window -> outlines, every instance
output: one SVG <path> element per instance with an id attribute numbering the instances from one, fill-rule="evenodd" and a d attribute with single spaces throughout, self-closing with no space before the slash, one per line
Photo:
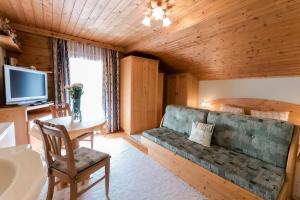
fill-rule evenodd
<path id="1" fill-rule="evenodd" d="M 70 78 L 71 84 L 76 83 L 82 83 L 84 87 L 84 93 L 81 98 L 81 107 L 83 118 L 97 118 L 104 119 L 104 114 L 102 106 L 102 83 L 103 69 L 103 65 L 101 60 L 91 60 L 82 58 L 78 58 L 70 57 L 69 61 L 70 69 Z"/>

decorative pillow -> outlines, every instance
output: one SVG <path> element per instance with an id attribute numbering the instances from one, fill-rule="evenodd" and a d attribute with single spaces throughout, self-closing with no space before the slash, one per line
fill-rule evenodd
<path id="1" fill-rule="evenodd" d="M 210 147 L 212 134 L 213 133 L 214 125 L 210 124 L 205 124 L 197 121 L 193 121 L 192 124 L 191 134 L 190 135 L 188 139 L 192 141 L 202 145 L 205 146 Z"/>
<path id="2" fill-rule="evenodd" d="M 241 115 L 245 114 L 245 112 L 243 108 L 240 108 L 227 105 L 222 104 L 220 107 L 219 111 L 223 112 L 227 112 L 235 114 L 243 114 Z"/>
<path id="3" fill-rule="evenodd" d="M 263 111 L 251 110 L 250 113 L 251 111 L 251 116 L 262 118 L 276 119 L 277 120 L 288 121 L 289 113 L 289 112 L 272 111 Z"/>

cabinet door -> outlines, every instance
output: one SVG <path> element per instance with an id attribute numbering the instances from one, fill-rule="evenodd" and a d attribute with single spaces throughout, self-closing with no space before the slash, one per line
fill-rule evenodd
<path id="1" fill-rule="evenodd" d="M 187 98 L 187 76 L 184 74 L 180 75 L 178 75 L 176 79 L 176 104 L 179 105 L 186 105 L 187 101 L 186 102 Z"/>
<path id="2" fill-rule="evenodd" d="M 141 59 L 135 59 L 133 60 L 132 71 L 132 80 L 131 78 L 132 83 L 131 98 L 131 102 L 132 110 L 131 108 L 132 113 L 131 118 L 131 129 L 130 133 L 135 133 L 138 131 L 143 129 L 145 120 L 146 120 L 145 109 L 145 98 L 146 100 L 145 87 L 146 87 L 144 79 L 145 69 L 144 65 L 145 65 L 144 61 Z"/>
<path id="3" fill-rule="evenodd" d="M 148 61 L 146 65 L 146 70 L 147 68 L 144 81 L 145 79 L 145 90 L 146 96 L 145 105 L 144 105 L 146 109 L 146 120 L 145 129 L 154 128 L 156 127 L 157 117 L 157 95 L 158 69 L 157 62 L 152 61 Z"/>
<path id="4" fill-rule="evenodd" d="M 167 78 L 167 105 L 173 104 L 177 104 L 176 98 L 177 94 L 176 87 L 177 83 L 176 85 L 177 80 L 176 82 L 177 76 L 175 75 L 169 75 Z"/>

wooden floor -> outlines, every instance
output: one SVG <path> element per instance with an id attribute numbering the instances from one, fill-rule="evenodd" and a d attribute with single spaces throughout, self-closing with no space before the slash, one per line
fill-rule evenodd
<path id="1" fill-rule="evenodd" d="M 94 139 L 94 149 L 100 151 L 105 152 L 113 156 L 119 154 L 124 151 L 126 151 L 126 146 L 119 145 L 119 143 L 115 140 L 120 138 L 125 140 L 138 149 L 145 153 L 147 152 L 145 147 L 144 147 L 140 144 L 132 139 L 126 134 L 122 132 L 112 134 L 104 135 L 95 135 Z M 56 188 L 55 189 L 53 200 L 60 200 L 69 199 L 69 188 L 60 189 Z M 95 195 L 95 192 L 88 190 L 84 195 L 79 197 L 79 199 L 89 200 L 92 199 L 99 199 L 99 197 Z M 100 172 L 93 175 L 89 181 L 90 182 L 86 182 L 83 184 L 78 184 L 79 190 L 86 187 L 89 183 L 93 182 L 97 177 L 103 175 L 101 174 L 105 173 L 100 170 Z M 40 141 L 36 140 L 33 138 L 31 141 L 34 150 L 39 151 L 37 152 L 42 152 L 42 146 Z M 40 199 L 42 200 L 46 199 L 47 189 L 47 183 L 46 183 L 43 189 Z M 80 145 L 83 146 L 89 147 L 89 144 L 81 141 Z M 93 187 L 97 190 L 97 185 L 101 184 L 99 183 Z"/>

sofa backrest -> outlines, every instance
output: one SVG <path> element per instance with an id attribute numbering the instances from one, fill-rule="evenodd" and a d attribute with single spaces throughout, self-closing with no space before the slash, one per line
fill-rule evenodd
<path id="1" fill-rule="evenodd" d="M 285 168 L 290 144 L 293 133 L 294 125 L 287 122 L 269 119 L 261 119 L 245 115 L 237 115 L 229 113 L 215 112 L 209 112 L 207 120 L 207 123 L 215 124 L 215 127 L 212 140 L 213 144 L 221 146 L 234 151 L 242 153 L 267 162 L 279 167 Z"/>
<path id="2" fill-rule="evenodd" d="M 163 124 L 163 127 L 165 127 L 181 133 L 186 136 L 189 136 L 191 129 L 193 120 L 198 121 L 204 123 L 206 123 L 208 112 L 207 110 L 193 108 L 181 106 L 168 105 L 166 108 Z"/>

